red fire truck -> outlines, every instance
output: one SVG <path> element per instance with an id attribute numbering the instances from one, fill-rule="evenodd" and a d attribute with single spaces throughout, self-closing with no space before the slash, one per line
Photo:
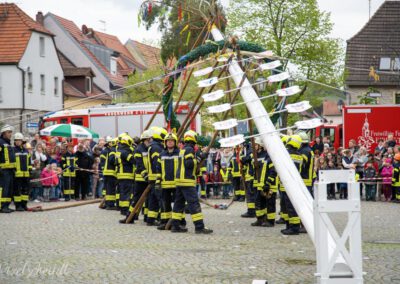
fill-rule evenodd
<path id="1" fill-rule="evenodd" d="M 103 137 L 109 135 L 115 137 L 124 132 L 128 132 L 132 136 L 140 136 L 149 121 L 160 103 L 156 102 L 147 102 L 145 103 L 104 105 L 85 109 L 67 110 L 49 113 L 44 116 L 40 124 L 40 129 L 56 124 L 60 123 L 81 125 L 89 128 Z M 182 123 L 185 118 L 188 114 L 190 110 L 190 104 L 187 102 L 181 102 L 176 113 L 178 120 Z M 163 112 L 160 110 L 150 126 L 166 126 Z M 192 121 L 190 128 L 197 132 L 201 132 L 201 120 L 199 114 Z"/>
<path id="2" fill-rule="evenodd" d="M 393 134 L 395 140 L 400 144 L 400 105 L 351 105 L 347 106 L 343 106 L 342 112 L 343 124 L 325 124 L 317 128 L 313 136 L 329 136 L 333 145 L 336 149 L 339 147 L 348 147 L 349 140 L 354 139 L 358 145 L 366 147 L 370 152 L 374 151 L 379 139 L 386 140 L 389 134 Z"/>

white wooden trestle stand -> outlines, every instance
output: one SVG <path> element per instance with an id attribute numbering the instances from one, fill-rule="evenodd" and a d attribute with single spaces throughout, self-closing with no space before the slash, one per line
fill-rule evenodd
<path id="1" fill-rule="evenodd" d="M 317 283 L 326 284 L 356 284 L 363 283 L 362 259 L 361 222 L 361 209 L 359 189 L 359 183 L 355 181 L 355 174 L 354 170 L 321 170 L 319 173 L 319 181 L 314 188 L 314 200 L 313 204 L 317 269 L 315 275 L 317 278 Z M 348 191 L 348 200 L 327 200 L 327 185 L 331 183 L 347 183 Z M 341 237 L 332 222 L 328 214 L 331 213 L 343 213 L 347 212 L 348 220 Z M 336 246 L 332 254 L 328 253 L 329 249 L 328 237 L 329 233 L 334 239 Z M 340 254 L 345 261 L 338 264 L 337 259 Z M 348 245 L 345 244 L 348 240 Z"/>

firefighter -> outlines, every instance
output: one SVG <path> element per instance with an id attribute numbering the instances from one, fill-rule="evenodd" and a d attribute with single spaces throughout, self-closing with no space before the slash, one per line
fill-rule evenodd
<path id="1" fill-rule="evenodd" d="M 15 155 L 13 147 L 11 145 L 11 140 L 13 129 L 13 127 L 9 125 L 6 125 L 1 128 L 0 133 L 0 207 L 1 205 L 0 213 L 10 213 L 15 211 L 9 208 L 9 207 L 13 193 L 13 186 L 15 166 Z"/>
<path id="2" fill-rule="evenodd" d="M 159 213 L 161 197 L 161 173 L 160 154 L 164 149 L 164 139 L 168 133 L 164 128 L 158 127 L 151 127 L 152 141 L 149 147 L 148 154 L 148 172 L 148 180 L 151 186 L 151 189 L 148 198 L 148 206 L 147 225 L 150 226 L 158 225 L 156 222 Z"/>
<path id="3" fill-rule="evenodd" d="M 141 134 L 140 140 L 136 149 L 135 150 L 134 155 L 136 168 L 135 173 L 135 179 L 134 192 L 129 209 L 131 213 L 148 185 L 148 165 L 149 167 L 148 158 L 148 148 L 151 142 L 151 130 L 146 130 Z M 144 211 L 145 221 L 147 221 L 147 216 L 148 210 L 145 204 Z M 138 219 L 138 216 L 136 216 L 132 219 L 131 223 Z M 120 223 L 126 223 L 126 219 L 120 221 Z"/>
<path id="4" fill-rule="evenodd" d="M 394 157 L 393 169 L 392 178 L 392 186 L 394 190 L 393 191 L 395 194 L 395 198 L 393 201 L 393 202 L 400 203 L 400 153 L 396 153 Z"/>
<path id="5" fill-rule="evenodd" d="M 241 215 L 241 217 L 246 218 L 252 218 L 256 217 L 255 206 L 255 199 L 256 193 L 253 185 L 254 179 L 254 160 L 253 155 L 254 154 L 249 151 L 247 154 L 242 157 L 241 162 L 244 165 L 245 169 L 245 178 L 246 190 L 245 195 L 247 206 L 247 212 Z"/>
<path id="6" fill-rule="evenodd" d="M 196 174 L 198 163 L 207 158 L 207 153 L 202 153 L 196 156 L 194 148 L 197 142 L 197 133 L 191 130 L 184 133 L 184 148 L 179 151 L 178 168 L 176 174 L 176 195 L 172 215 L 172 225 L 171 232 L 177 233 L 180 232 L 188 232 L 187 228 L 180 225 L 185 206 L 185 200 L 187 203 L 187 207 L 191 215 L 195 228 L 195 233 L 200 234 L 209 234 L 213 232 L 212 230 L 205 227 L 198 196 L 196 189 Z"/>
<path id="7" fill-rule="evenodd" d="M 115 142 L 111 136 L 106 136 L 106 144 L 101 154 L 100 158 L 100 162 L 101 170 L 103 174 L 104 178 L 105 195 L 105 210 L 117 210 L 116 203 L 116 171 L 115 148 Z"/>
<path id="8" fill-rule="evenodd" d="M 307 188 L 311 195 L 312 197 L 313 195 L 313 182 L 316 177 L 316 173 L 314 167 L 314 153 L 310 146 L 309 145 L 309 138 L 307 134 L 303 131 L 302 131 L 297 134 L 301 137 L 301 138 L 303 142 L 302 143 L 300 148 L 299 151 L 303 158 L 303 162 L 301 171 L 301 175 L 304 182 Z"/>
<path id="9" fill-rule="evenodd" d="M 75 182 L 76 174 L 75 169 L 77 166 L 76 161 L 77 163 L 77 158 L 73 152 L 73 147 L 74 147 L 72 143 L 68 143 L 70 144 L 67 144 L 67 149 L 66 153 L 62 156 L 61 161 L 61 166 L 63 171 L 62 176 L 63 174 L 63 194 L 66 202 L 67 201 L 68 201 L 75 196 Z"/>
<path id="10" fill-rule="evenodd" d="M 177 146 L 178 139 L 176 135 L 170 132 L 165 138 L 164 143 L 166 148 L 160 153 L 161 169 L 161 185 L 162 191 L 161 214 L 161 220 L 160 224 L 157 229 L 161 230 L 165 230 L 165 227 L 169 220 L 172 216 L 172 207 L 171 205 L 174 200 L 176 188 L 175 177 L 176 172 L 178 165 L 179 150 Z"/>
<path id="11" fill-rule="evenodd" d="M 266 207 L 266 194 L 263 189 L 266 188 L 265 183 L 265 179 L 267 164 L 266 166 L 267 153 L 264 149 L 263 143 L 261 137 L 255 137 L 255 150 L 257 153 L 257 169 L 255 166 L 256 174 L 256 178 L 254 181 L 253 186 L 256 191 L 255 200 L 255 211 L 257 219 L 254 223 L 250 224 L 253 226 L 260 226 L 265 227 L 270 225 L 266 221 L 266 217 L 267 212 Z"/>
<path id="12" fill-rule="evenodd" d="M 129 212 L 130 196 L 133 191 L 134 177 L 135 177 L 134 172 L 135 169 L 134 164 L 134 155 L 132 147 L 133 143 L 133 139 L 127 134 L 123 134 L 119 136 L 119 141 L 118 148 L 116 152 L 116 157 L 118 160 L 118 170 L 117 172 L 118 188 L 120 196 L 119 197 L 119 208 L 122 215 L 127 216 Z"/>
<path id="13" fill-rule="evenodd" d="M 29 153 L 23 146 L 23 141 L 24 137 L 21 132 L 14 135 L 14 150 L 16 162 L 16 167 L 14 183 L 14 192 L 13 197 L 15 206 L 17 211 L 27 211 L 27 204 L 29 197 L 29 184 L 30 170 L 32 170 L 31 157 Z"/>
<path id="14" fill-rule="evenodd" d="M 267 154 L 266 161 L 266 170 L 264 180 L 265 178 L 264 191 L 266 193 L 267 219 L 267 227 L 272 227 L 275 225 L 276 211 L 276 201 L 278 186 L 279 181 L 277 177 L 277 173 L 271 158 Z"/>
<path id="15" fill-rule="evenodd" d="M 289 198 L 287 194 L 285 194 L 285 200 L 288 216 L 288 221 L 287 228 L 281 231 L 282 234 L 287 235 L 298 235 L 300 228 L 300 219 Z M 298 135 L 293 135 L 289 137 L 287 144 L 287 149 L 291 158 L 299 172 L 301 171 L 303 160 L 302 156 L 299 151 L 302 143 L 302 138 Z"/>
<path id="16" fill-rule="evenodd" d="M 276 221 L 276 224 L 288 224 L 288 220 L 289 222 L 286 206 L 286 202 L 285 204 L 286 196 L 285 198 L 286 192 L 284 186 L 278 176 L 277 179 L 278 186 L 280 195 L 280 219 Z M 286 146 L 289 136 L 285 135 L 282 135 L 281 139 L 282 143 Z"/>
<path id="17" fill-rule="evenodd" d="M 232 176 L 232 184 L 234 192 L 234 199 L 235 201 L 244 202 L 245 200 L 245 190 L 242 189 L 242 184 L 241 180 L 242 176 L 241 172 L 242 170 L 242 166 L 240 160 L 240 148 L 238 147 L 235 151 L 236 155 L 232 157 L 229 163 L 229 170 Z"/>
<path id="18" fill-rule="evenodd" d="M 207 198 L 206 186 L 206 181 L 204 177 L 207 175 L 207 170 L 206 163 L 201 163 L 203 164 L 199 165 L 200 169 L 197 174 L 197 185 L 200 189 L 200 194 L 201 198 Z M 198 155 L 202 154 L 201 153 L 201 149 L 199 148 L 197 152 Z"/>

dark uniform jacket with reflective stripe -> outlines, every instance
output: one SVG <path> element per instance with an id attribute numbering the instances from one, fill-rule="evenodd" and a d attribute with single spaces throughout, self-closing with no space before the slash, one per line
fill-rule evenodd
<path id="1" fill-rule="evenodd" d="M 242 151 L 241 162 L 244 168 L 243 168 L 245 172 L 245 181 L 250 181 L 254 180 L 254 160 L 253 155 L 251 151 L 248 151 L 246 155 L 244 151 Z"/>
<path id="2" fill-rule="evenodd" d="M 277 172 L 271 159 L 268 154 L 265 157 L 265 159 L 260 176 L 261 176 L 260 181 L 260 186 L 268 184 L 268 186 L 271 190 L 273 192 L 277 192 L 278 184 Z"/>
<path id="3" fill-rule="evenodd" d="M 194 145 L 191 143 L 185 143 L 184 147 L 179 153 L 178 168 L 176 174 L 176 186 L 196 187 L 196 178 L 197 162 L 194 149 Z"/>
<path id="4" fill-rule="evenodd" d="M 136 166 L 136 171 L 135 180 L 138 181 L 144 182 L 145 181 L 143 177 L 144 176 L 148 174 L 148 168 L 149 164 L 148 159 L 148 148 L 142 141 L 137 147 L 134 153 L 135 162 Z"/>
<path id="5" fill-rule="evenodd" d="M 116 168 L 115 151 L 115 147 L 109 147 L 109 146 L 104 148 L 101 154 L 100 159 L 100 166 L 104 176 L 112 176 L 116 177 Z"/>
<path id="6" fill-rule="evenodd" d="M 392 186 L 396 187 L 400 187 L 400 164 L 399 162 L 395 162 L 393 165 L 392 182 Z"/>
<path id="7" fill-rule="evenodd" d="M 262 172 L 263 170 L 266 162 L 266 158 L 268 155 L 266 151 L 264 150 L 260 150 L 262 151 L 257 152 L 257 169 L 254 169 L 258 171 L 254 174 L 256 174 L 256 179 L 258 179 L 254 181 L 254 187 L 260 190 L 262 190 L 263 187 L 265 182 L 264 181 L 263 179 L 265 175 L 265 173 L 263 177 Z"/>
<path id="8" fill-rule="evenodd" d="M 240 158 L 238 162 L 238 160 L 236 155 L 234 155 L 231 159 L 229 163 L 229 169 L 231 173 L 232 177 L 241 177 L 241 170 L 240 172 L 241 167 L 240 162 Z"/>
<path id="9" fill-rule="evenodd" d="M 135 166 L 135 161 L 133 153 L 133 149 L 127 145 L 122 144 L 118 146 L 118 148 L 116 154 L 118 158 L 118 166 L 117 179 L 122 180 L 134 180 L 135 175 L 134 173 L 135 169 L 134 164 Z"/>
<path id="10" fill-rule="evenodd" d="M 15 155 L 13 147 L 11 145 L 10 140 L 0 137 L 0 169 L 14 169 L 16 160 L 15 159 Z"/>
<path id="11" fill-rule="evenodd" d="M 311 148 L 308 144 L 304 144 L 299 150 L 299 151 L 303 158 L 303 162 L 301 172 L 301 176 L 306 186 L 312 186 L 312 184 L 313 180 L 316 176 L 314 168 L 314 153 Z"/>
<path id="12" fill-rule="evenodd" d="M 73 153 L 67 152 L 66 154 L 62 156 L 61 161 L 61 166 L 63 170 L 63 177 L 75 177 L 76 175 L 75 169 L 77 166 L 77 158 Z"/>
<path id="13" fill-rule="evenodd" d="M 164 149 L 164 148 L 161 142 L 156 140 L 154 140 L 151 144 L 148 151 L 149 155 L 149 164 L 148 168 L 149 172 L 148 179 L 149 177 L 149 181 L 156 181 L 157 179 L 161 179 L 161 166 L 159 156 L 160 158 L 160 154 Z"/>
<path id="14" fill-rule="evenodd" d="M 32 168 L 31 161 L 31 157 L 29 153 L 23 146 L 18 146 L 20 147 L 15 146 L 14 149 L 15 156 L 16 160 L 16 166 L 15 177 L 28 177 L 30 176 L 30 172 L 29 172 Z"/>
<path id="15" fill-rule="evenodd" d="M 167 149 L 163 150 L 160 154 L 161 170 L 161 184 L 162 188 L 175 188 L 176 186 L 175 177 L 178 166 L 179 150 L 178 148 L 174 148 L 170 153 Z"/>

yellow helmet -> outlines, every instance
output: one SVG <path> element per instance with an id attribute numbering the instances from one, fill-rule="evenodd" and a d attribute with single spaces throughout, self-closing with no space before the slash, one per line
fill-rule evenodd
<path id="1" fill-rule="evenodd" d="M 175 145 L 177 145 L 178 141 L 178 137 L 173 133 L 168 133 L 165 138 L 164 141 L 165 145 L 168 139 L 169 140 L 173 140 L 175 141 Z"/>
<path id="2" fill-rule="evenodd" d="M 121 144 L 125 144 L 129 146 L 132 146 L 133 142 L 133 140 L 129 135 L 125 135 L 121 137 L 119 141 L 120 141 Z"/>
<path id="3" fill-rule="evenodd" d="M 151 132 L 150 130 L 147 130 L 143 131 L 143 132 L 140 137 L 140 140 L 144 140 L 149 139 L 152 137 Z"/>
<path id="4" fill-rule="evenodd" d="M 160 127 L 151 127 L 151 134 L 153 139 L 157 140 L 161 140 L 163 141 L 168 133 L 164 128 Z"/>
<path id="5" fill-rule="evenodd" d="M 301 139 L 300 135 L 291 135 L 288 140 L 287 145 L 290 146 L 291 146 L 296 149 L 299 149 L 302 143 L 302 137 Z"/>
<path id="6" fill-rule="evenodd" d="M 112 138 L 111 145 L 111 146 L 115 147 L 117 144 L 119 140 L 118 138 L 114 138 L 113 140 Z"/>
<path id="7" fill-rule="evenodd" d="M 287 135 L 282 135 L 281 137 L 281 141 L 282 141 L 284 145 L 286 145 L 289 138 L 289 136 Z"/>
<path id="8" fill-rule="evenodd" d="M 184 142 L 194 142 L 196 145 L 197 143 L 198 134 L 194 131 L 192 130 L 188 130 L 190 131 L 185 132 L 184 137 Z"/>

